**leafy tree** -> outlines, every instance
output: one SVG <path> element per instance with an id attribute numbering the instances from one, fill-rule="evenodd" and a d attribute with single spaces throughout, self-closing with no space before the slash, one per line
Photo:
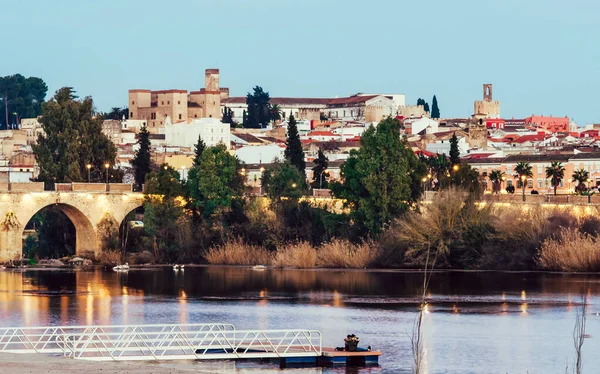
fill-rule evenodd
<path id="1" fill-rule="evenodd" d="M 530 163 L 528 162 L 520 161 L 515 167 L 515 177 L 518 178 L 519 183 L 521 183 L 522 190 L 522 194 L 524 195 L 527 184 L 527 178 L 529 178 L 533 176 L 532 167 Z"/>
<path id="2" fill-rule="evenodd" d="M 149 174 L 146 181 L 146 196 L 144 206 L 144 232 L 146 235 L 144 242 L 145 246 L 154 253 L 155 257 L 163 261 L 170 262 L 176 261 L 179 256 L 180 247 L 178 239 L 179 227 L 179 221 L 184 215 L 184 207 L 180 197 L 184 194 L 183 187 L 179 180 L 179 174 L 177 170 L 163 163 L 157 171 L 154 171 Z"/>
<path id="3" fill-rule="evenodd" d="M 489 174 L 489 178 L 492 183 L 492 192 L 496 194 L 500 193 L 501 187 L 502 181 L 503 181 L 505 177 L 505 173 L 500 170 L 494 170 Z"/>
<path id="4" fill-rule="evenodd" d="M 460 151 L 458 145 L 458 138 L 457 138 L 455 133 L 454 133 L 450 140 L 450 163 L 451 165 L 455 165 L 460 164 Z"/>
<path id="5" fill-rule="evenodd" d="M 59 206 L 48 206 L 36 213 L 25 226 L 36 231 L 36 236 L 29 236 L 26 242 L 27 246 L 24 250 L 24 255 L 30 258 L 34 257 L 39 258 L 59 258 L 75 253 L 76 237 L 76 230 L 73 224 Z"/>
<path id="6" fill-rule="evenodd" d="M 434 95 L 432 100 L 431 117 L 431 118 L 438 119 L 440 118 L 440 113 L 436 96 Z"/>
<path id="7" fill-rule="evenodd" d="M 262 87 L 257 86 L 253 88 L 254 93 L 247 93 L 246 102 L 248 106 L 247 119 L 247 123 L 243 126 L 250 128 L 262 128 L 267 126 L 271 119 L 271 110 L 269 93 L 262 90 Z"/>
<path id="8" fill-rule="evenodd" d="M 328 184 L 327 180 L 328 180 L 330 174 L 327 170 L 328 164 L 328 159 L 320 149 L 318 152 L 317 158 L 313 161 L 315 165 L 312 169 L 313 175 L 313 181 L 311 184 L 312 188 L 327 188 Z"/>
<path id="9" fill-rule="evenodd" d="M 305 178 L 303 174 L 293 165 L 288 160 L 284 161 L 275 160 L 275 162 L 268 168 L 264 172 L 262 178 L 262 184 L 268 197 L 271 199 L 274 204 L 279 204 L 282 200 L 282 198 L 296 200 L 300 198 L 306 189 Z"/>
<path id="10" fill-rule="evenodd" d="M 576 184 L 575 191 L 580 194 L 581 194 L 587 190 L 586 182 L 587 183 L 589 178 L 589 174 L 587 170 L 583 169 L 578 169 L 580 170 L 575 170 L 572 176 L 573 180 Z"/>
<path id="11" fill-rule="evenodd" d="M 145 125 L 141 129 L 138 135 L 138 148 L 132 161 L 132 165 L 134 169 L 135 190 L 142 191 L 142 187 L 146 179 L 147 174 L 151 171 L 151 145 L 149 136 L 150 134 Z"/>
<path id="12" fill-rule="evenodd" d="M 304 175 L 306 164 L 305 166 L 304 154 L 298 131 L 297 127 L 297 123 L 293 115 L 291 114 L 288 121 L 287 131 L 287 135 L 286 148 L 284 155 L 286 159 L 293 165 Z"/>
<path id="13" fill-rule="evenodd" d="M 18 125 L 19 119 L 36 117 L 40 115 L 42 111 L 42 104 L 45 99 L 48 87 L 42 79 L 35 77 L 26 78 L 20 74 L 14 75 L 0 77 L 0 121 L 2 128 L 7 129 L 11 123 Z"/>
<path id="14" fill-rule="evenodd" d="M 37 144 L 32 146 L 40 171 L 38 180 L 45 182 L 49 185 L 58 182 L 77 182 L 87 180 L 88 170 L 86 166 L 88 163 L 92 165 L 91 169 L 92 179 L 103 181 L 106 170 L 104 164 L 114 165 L 116 156 L 116 147 L 102 132 L 101 120 L 93 117 L 93 102 L 90 96 L 78 101 L 71 87 L 63 87 L 57 91 L 54 97 L 49 102 L 42 104 L 43 112 L 39 120 L 45 133 L 38 135 Z M 122 179 L 122 175 L 116 170 L 112 170 L 110 175 L 113 181 Z"/>
<path id="15" fill-rule="evenodd" d="M 435 156 L 431 156 L 424 160 L 428 167 L 430 172 L 437 182 L 434 189 L 438 189 L 438 187 L 444 182 L 445 185 L 449 184 L 445 182 L 448 178 L 451 165 L 448 159 L 445 154 L 438 154 Z"/>
<path id="16" fill-rule="evenodd" d="M 332 191 L 337 198 L 345 199 L 347 204 L 351 209 L 351 217 L 354 223 L 362 227 L 360 229 L 373 235 L 379 233 L 386 224 L 406 211 L 412 203 L 416 202 L 414 193 L 411 188 L 413 181 L 411 177 L 411 163 L 418 161 L 413 153 L 404 151 L 406 147 L 399 134 L 400 123 L 397 119 L 387 118 L 378 124 L 377 128 L 372 126 L 362 135 L 360 143 L 360 149 L 351 151 L 350 156 L 343 166 L 341 171 L 343 182 L 332 183 Z M 424 176 L 420 174 L 418 181 Z"/>
<path id="17" fill-rule="evenodd" d="M 206 148 L 206 146 L 203 140 L 202 139 L 201 135 L 199 135 L 198 140 L 194 147 L 195 153 L 193 164 L 197 167 L 200 165 L 201 161 L 202 154 Z"/>
<path id="18" fill-rule="evenodd" d="M 424 108 L 425 112 L 429 113 L 430 112 L 430 108 L 428 103 L 426 101 L 424 104 Z"/>
<path id="19" fill-rule="evenodd" d="M 557 189 L 564 177 L 565 167 L 559 162 L 552 162 L 550 166 L 546 168 L 546 177 L 549 178 L 554 189 L 554 195 L 558 194 L 557 193 Z"/>
<path id="20" fill-rule="evenodd" d="M 205 218 L 212 218 L 216 216 L 221 216 L 230 212 L 235 200 L 241 200 L 243 196 L 245 179 L 245 175 L 240 160 L 235 156 L 230 154 L 224 144 L 220 144 L 214 147 L 209 147 L 204 150 L 200 159 L 200 163 L 192 168 L 188 177 L 189 181 L 190 195 L 192 203 Z"/>
<path id="21" fill-rule="evenodd" d="M 482 191 L 482 188 L 478 171 L 474 170 L 468 163 L 464 162 L 460 164 L 453 165 L 450 171 L 450 179 L 451 185 L 457 186 L 466 191 L 470 192 L 475 195 L 479 195 Z"/>

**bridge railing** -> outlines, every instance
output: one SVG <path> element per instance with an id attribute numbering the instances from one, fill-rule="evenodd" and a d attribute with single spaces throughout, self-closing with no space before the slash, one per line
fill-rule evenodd
<path id="1" fill-rule="evenodd" d="M 68 327 L 64 326 L 19 328 L 0 328 L 0 352 L 58 354 L 73 358 L 100 361 L 166 360 L 187 359 L 216 359 L 267 358 L 320 356 L 322 352 L 322 338 L 320 332 L 315 330 L 237 330 L 230 324 L 190 324 L 186 325 L 142 325 L 120 326 L 90 326 Z"/>
<path id="2" fill-rule="evenodd" d="M 57 192 L 75 192 L 108 193 L 128 193 L 133 191 L 132 184 L 124 183 L 56 183 L 52 191 Z M 43 182 L 28 182 L 26 183 L 0 183 L 0 191 L 17 192 L 48 192 L 45 187 Z"/>

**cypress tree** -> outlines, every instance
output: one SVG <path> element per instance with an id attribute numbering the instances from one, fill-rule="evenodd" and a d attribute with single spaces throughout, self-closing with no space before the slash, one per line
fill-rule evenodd
<path id="1" fill-rule="evenodd" d="M 436 96 L 434 95 L 432 100 L 431 117 L 431 118 L 438 119 L 440 118 L 440 113 Z"/>
<path id="2" fill-rule="evenodd" d="M 305 164 L 304 155 L 297 127 L 297 123 L 293 115 L 290 115 L 288 122 L 287 131 L 287 138 L 286 145 L 287 147 L 284 154 L 285 158 L 293 165 L 305 176 Z"/>
<path id="3" fill-rule="evenodd" d="M 458 140 L 455 133 L 453 135 L 450 140 L 450 161 L 451 165 L 455 165 L 460 164 L 460 152 L 458 146 Z"/>
<path id="4" fill-rule="evenodd" d="M 428 103 L 426 102 L 424 102 L 424 108 L 425 112 L 429 113 L 430 112 L 430 108 Z"/>
<path id="5" fill-rule="evenodd" d="M 138 143 L 139 147 L 132 161 L 132 165 L 134 169 L 134 173 L 135 187 L 137 191 L 141 191 L 147 175 L 150 171 L 151 165 L 151 145 L 149 135 L 150 135 L 145 125 L 144 125 L 138 135 Z"/>
<path id="6" fill-rule="evenodd" d="M 206 147 L 206 146 L 202 139 L 200 135 L 199 135 L 197 144 L 194 146 L 195 152 L 194 160 L 193 162 L 194 166 L 198 167 L 200 165 L 202 154 Z"/>

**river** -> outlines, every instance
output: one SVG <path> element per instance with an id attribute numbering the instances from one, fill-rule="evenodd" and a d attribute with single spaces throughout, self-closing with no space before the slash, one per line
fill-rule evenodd
<path id="1" fill-rule="evenodd" d="M 239 329 L 280 329 L 303 328 L 321 330 L 324 346 L 340 346 L 344 336 L 352 332 L 361 338 L 361 347 L 369 345 L 383 352 L 379 366 L 350 372 L 387 373 L 411 372 L 411 357 L 408 333 L 412 328 L 423 275 L 417 272 L 318 270 L 257 270 L 235 267 L 195 267 L 176 272 L 170 268 L 134 269 L 125 274 L 99 269 L 73 272 L 44 270 L 0 271 L 0 326 L 171 323 L 232 323 Z M 429 302 L 424 321 L 425 349 L 425 373 L 564 373 L 567 363 L 571 368 L 574 354 L 572 333 L 582 293 L 588 302 L 587 338 L 583 350 L 584 369 L 589 373 L 600 372 L 600 356 L 594 353 L 600 351 L 600 276 L 538 273 L 464 272 L 439 272 L 433 274 L 428 294 Z M 189 364 L 208 370 L 276 371 L 278 366 L 256 363 L 198 363 Z M 326 369 L 321 372 L 346 372 L 346 369 Z"/>

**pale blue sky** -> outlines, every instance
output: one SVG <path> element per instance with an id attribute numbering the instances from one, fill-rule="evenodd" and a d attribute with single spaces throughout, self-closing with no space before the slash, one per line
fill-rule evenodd
<path id="1" fill-rule="evenodd" d="M 61 86 L 71 85 L 82 95 L 92 95 L 99 110 L 127 105 L 127 90 L 131 88 L 166 89 L 198 89 L 204 85 L 203 74 L 205 68 L 220 68 L 222 86 L 230 87 L 232 95 L 243 95 L 255 85 L 260 85 L 274 96 L 318 97 L 341 96 L 362 92 L 405 93 L 408 103 L 415 103 L 419 96 L 430 102 L 433 94 L 437 95 L 442 116 L 469 116 L 473 110 L 473 100 L 481 98 L 483 83 L 493 83 L 495 99 L 501 100 L 501 116 L 509 118 L 538 114 L 573 117 L 580 125 L 600 120 L 600 28 L 598 24 L 600 2 L 596 0 L 434 0 L 424 1 L 388 0 L 198 0 L 194 1 L 114 0 L 89 1 L 77 0 L 0 0 L 0 25 L 4 34 L 0 48 L 0 75 L 19 73 L 43 78 L 49 86 L 49 96 Z"/>

